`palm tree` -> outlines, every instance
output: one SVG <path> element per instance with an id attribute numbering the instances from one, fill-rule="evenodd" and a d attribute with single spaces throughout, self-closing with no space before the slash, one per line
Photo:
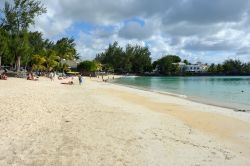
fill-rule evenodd
<path id="1" fill-rule="evenodd" d="M 56 66 L 58 66 L 59 61 L 58 63 L 59 58 L 54 50 L 48 50 L 45 56 L 45 61 L 46 59 L 45 64 L 45 66 L 48 72 L 49 71 L 54 70 Z"/>
<path id="2" fill-rule="evenodd" d="M 45 68 L 44 64 L 46 61 L 45 57 L 40 55 L 34 55 L 32 58 L 32 70 L 45 70 Z"/>
<path id="3" fill-rule="evenodd" d="M 77 59 L 78 57 L 75 47 L 77 45 L 74 43 L 74 39 L 72 38 L 68 39 L 70 38 L 63 38 L 59 40 L 58 40 L 56 44 L 55 45 L 55 49 L 57 52 L 60 59 L 60 61 L 64 59 L 69 60 Z"/>

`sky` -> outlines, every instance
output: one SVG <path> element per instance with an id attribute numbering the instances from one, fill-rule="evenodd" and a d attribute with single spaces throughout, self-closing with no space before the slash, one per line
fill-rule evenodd
<path id="1" fill-rule="evenodd" d="M 149 47 L 152 59 L 156 60 L 164 55 L 173 54 L 180 56 L 182 59 L 186 59 L 193 63 L 200 61 L 204 63 L 220 63 L 227 59 L 239 59 L 246 62 L 250 61 L 250 0 L 145 0 L 47 0 L 40 0 L 47 9 L 48 12 L 36 18 L 35 25 L 30 27 L 30 31 L 39 31 L 43 33 L 45 38 L 55 41 L 63 37 L 73 37 L 77 45 L 77 49 L 79 54 L 83 60 L 90 60 L 95 58 L 96 54 L 105 50 L 109 44 L 118 41 L 119 45 L 124 46 L 129 43 Z M 1 7 L 4 0 L 0 0 Z"/>

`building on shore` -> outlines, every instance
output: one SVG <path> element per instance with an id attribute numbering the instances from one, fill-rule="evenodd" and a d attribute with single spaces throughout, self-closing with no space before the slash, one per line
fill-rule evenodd
<path id="1" fill-rule="evenodd" d="M 80 60 L 68 60 L 62 59 L 61 62 L 62 64 L 66 64 L 70 70 L 76 70 L 78 65 L 80 62 Z"/>
<path id="2" fill-rule="evenodd" d="M 185 72 L 196 73 L 202 73 L 207 71 L 208 67 L 208 65 L 206 64 L 202 64 L 201 62 L 197 62 L 196 64 L 185 65 L 184 68 L 185 68 Z"/>
<path id="3" fill-rule="evenodd" d="M 203 64 L 200 62 L 195 63 L 197 64 L 186 64 L 182 62 L 178 62 L 180 63 L 172 63 L 179 66 L 180 70 L 180 71 L 184 72 L 193 73 L 203 73 L 207 71 L 208 67 L 208 65 L 207 64 Z"/>

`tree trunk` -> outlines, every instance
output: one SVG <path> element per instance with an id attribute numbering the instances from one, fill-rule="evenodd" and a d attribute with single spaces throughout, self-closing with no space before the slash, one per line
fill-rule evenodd
<path id="1" fill-rule="evenodd" d="M 20 70 L 21 56 L 17 56 L 16 65 L 16 71 L 19 72 Z"/>

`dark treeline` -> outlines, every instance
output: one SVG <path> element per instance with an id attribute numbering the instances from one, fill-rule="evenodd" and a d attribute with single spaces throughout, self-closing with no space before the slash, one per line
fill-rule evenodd
<path id="1" fill-rule="evenodd" d="M 235 60 L 229 59 L 231 60 L 227 60 L 221 64 L 211 64 L 208 69 L 207 72 L 213 75 L 250 75 L 250 63 L 243 63 L 239 60 Z"/>
<path id="2" fill-rule="evenodd" d="M 104 67 L 114 71 L 116 73 L 130 73 L 142 75 L 146 74 L 159 75 L 250 75 L 250 63 L 244 63 L 238 60 L 227 60 L 221 64 L 216 64 L 207 65 L 207 68 L 202 71 L 198 73 L 192 72 L 187 72 L 188 65 L 192 65 L 186 60 L 182 60 L 179 56 L 173 55 L 167 55 L 153 62 L 152 62 L 150 57 L 151 53 L 147 47 L 142 47 L 137 45 L 133 46 L 129 44 L 124 49 L 118 45 L 118 42 L 113 42 L 115 43 L 109 45 L 109 47 L 103 52 L 96 55 L 95 61 L 99 62 L 104 65 Z M 181 61 L 184 65 L 180 66 L 179 64 Z"/>
<path id="3" fill-rule="evenodd" d="M 101 53 L 96 56 L 95 60 L 105 65 L 104 66 L 104 67 L 109 69 L 110 70 L 114 70 L 115 73 L 130 73 L 143 74 L 143 73 L 152 71 L 152 67 L 150 54 L 151 54 L 148 48 L 146 47 L 127 45 L 125 49 L 124 49 L 118 45 L 118 42 L 114 42 L 114 43 L 109 45 L 109 46 L 105 51 Z"/>
<path id="4" fill-rule="evenodd" d="M 62 63 L 62 60 L 68 60 L 75 59 L 79 58 L 76 51 L 74 39 L 70 38 L 62 38 L 55 42 L 43 38 L 42 32 L 30 32 L 28 27 L 34 23 L 34 18 L 46 12 L 46 8 L 38 1 L 32 0 L 14 0 L 14 2 L 6 2 L 4 7 L 1 11 L 0 30 L 0 69 L 2 65 L 9 66 L 20 72 L 21 66 L 26 69 L 31 70 L 40 70 L 44 71 L 59 70 L 68 70 L 68 66 Z"/>

